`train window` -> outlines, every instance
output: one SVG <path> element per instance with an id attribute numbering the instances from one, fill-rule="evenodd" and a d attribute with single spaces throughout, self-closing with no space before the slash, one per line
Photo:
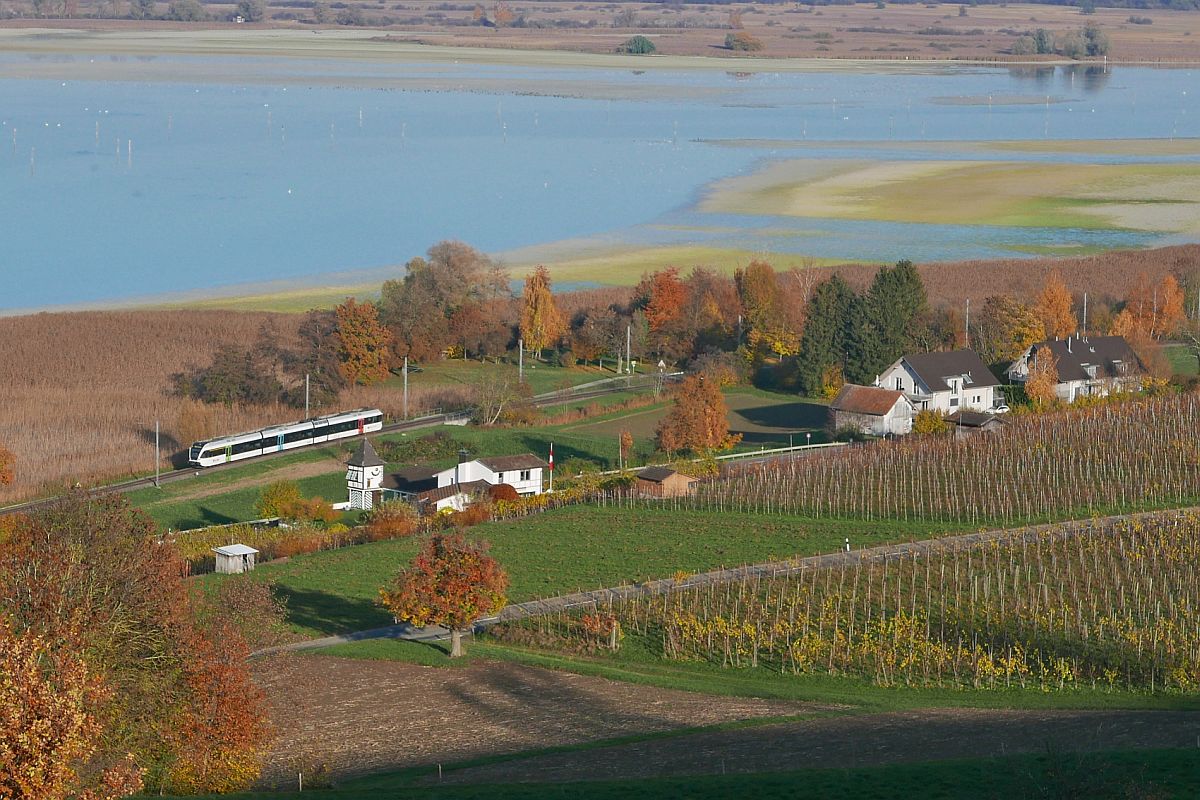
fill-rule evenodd
<path id="1" fill-rule="evenodd" d="M 313 438 L 326 437 L 329 433 L 329 428 L 328 425 L 314 428 L 313 433 Z"/>
<path id="2" fill-rule="evenodd" d="M 289 432 L 284 435 L 284 443 L 291 443 L 305 440 L 313 438 L 313 429 L 310 428 L 301 430 Z"/>
<path id="3" fill-rule="evenodd" d="M 373 424 L 382 423 L 383 419 L 382 415 L 374 415 L 365 419 L 365 424 Z"/>
<path id="4" fill-rule="evenodd" d="M 260 450 L 262 447 L 262 443 L 261 438 L 247 441 L 234 444 L 232 448 L 232 453 L 236 455 L 256 450 Z"/>

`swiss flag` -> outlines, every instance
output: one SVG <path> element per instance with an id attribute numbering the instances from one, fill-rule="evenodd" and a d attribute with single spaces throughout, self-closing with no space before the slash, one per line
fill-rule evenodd
<path id="1" fill-rule="evenodd" d="M 552 472 L 554 469 L 554 462 L 553 445 L 551 442 L 550 446 L 549 457 L 549 470 Z"/>

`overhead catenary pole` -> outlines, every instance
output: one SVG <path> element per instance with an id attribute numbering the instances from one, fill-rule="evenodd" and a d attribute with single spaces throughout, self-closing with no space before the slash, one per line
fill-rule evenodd
<path id="1" fill-rule="evenodd" d="M 1086 337 L 1087 331 L 1087 322 L 1088 300 L 1088 295 L 1086 291 L 1083 295 L 1083 299 L 1082 322 L 1081 331 Z"/>
<path id="2" fill-rule="evenodd" d="M 160 422 L 156 418 L 155 427 L 155 477 L 154 484 L 156 488 L 160 486 Z"/>
<path id="3" fill-rule="evenodd" d="M 310 374 L 306 372 L 305 381 L 305 419 L 310 419 Z"/>
<path id="4" fill-rule="evenodd" d="M 519 383 L 524 383 L 523 356 L 524 349 L 523 344 L 523 339 L 519 339 L 518 345 L 519 351 Z"/>
<path id="5" fill-rule="evenodd" d="M 406 355 L 404 358 L 402 374 L 403 374 L 403 416 L 406 421 L 409 416 L 409 405 L 408 376 L 408 358 Z"/>
<path id="6" fill-rule="evenodd" d="M 626 364 L 625 366 L 627 373 L 632 374 L 631 363 L 631 324 L 627 324 L 626 349 Z"/>
<path id="7" fill-rule="evenodd" d="M 966 306 L 964 326 L 964 347 L 969 348 L 970 346 L 969 328 L 970 314 L 970 301 L 969 297 L 966 301 Z"/>

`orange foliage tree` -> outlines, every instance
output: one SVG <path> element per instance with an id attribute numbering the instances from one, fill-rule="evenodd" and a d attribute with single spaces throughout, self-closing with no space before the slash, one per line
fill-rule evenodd
<path id="1" fill-rule="evenodd" d="M 496 612 L 505 606 L 508 577 L 497 561 L 488 555 L 486 542 L 468 542 L 459 534 L 433 534 L 408 567 L 401 569 L 390 584 L 380 589 L 380 602 L 399 620 L 420 627 L 440 624 L 451 632 L 451 658 L 460 657 L 462 653 L 461 634 L 478 619 Z"/>
<path id="2" fill-rule="evenodd" d="M 1029 377 L 1025 385 L 1026 392 L 1035 409 L 1040 411 L 1052 407 L 1058 398 L 1056 390 L 1059 379 L 1057 360 L 1051 352 L 1048 347 L 1043 347 L 1034 353 L 1030 361 L 1029 372 Z"/>
<path id="3" fill-rule="evenodd" d="M 411 504 L 398 500 L 389 500 L 382 503 L 371 511 L 367 526 L 372 539 L 379 540 L 400 538 L 412 535 L 418 529 L 418 515 L 416 510 Z"/>
<path id="4" fill-rule="evenodd" d="M 357 303 L 354 298 L 349 298 L 336 308 L 337 328 L 339 342 L 340 370 L 348 382 L 367 385 L 386 379 L 389 373 L 388 367 L 390 356 L 388 347 L 391 340 L 391 333 L 381 324 L 376 306 L 369 302 Z"/>
<path id="5" fill-rule="evenodd" d="M 1163 277 L 1158 284 L 1152 284 L 1145 273 L 1141 273 L 1127 298 L 1123 312 L 1129 312 L 1130 319 L 1123 322 L 1123 327 L 1133 329 L 1148 337 L 1157 338 L 1175 333 L 1186 318 L 1184 307 L 1184 293 L 1175 277 L 1169 274 Z"/>
<path id="6" fill-rule="evenodd" d="M 513 23 L 515 16 L 510 6 L 504 2 L 498 2 L 494 5 L 493 12 L 493 21 L 496 27 L 505 27 Z"/>
<path id="7" fill-rule="evenodd" d="M 679 269 L 672 267 L 644 277 L 634 293 L 645 303 L 644 313 L 651 332 L 657 333 L 679 318 L 688 295 L 687 286 L 679 279 Z"/>
<path id="8" fill-rule="evenodd" d="M 728 408 L 716 382 L 708 380 L 701 374 L 687 377 L 678 388 L 672 409 L 659 425 L 656 438 L 659 449 L 667 453 L 686 451 L 701 453 L 730 448 L 740 440 L 740 435 L 729 435 Z"/>
<path id="9" fill-rule="evenodd" d="M 0 796 L 12 800 L 105 800 L 132 795 L 142 789 L 141 771 L 133 765 L 131 757 L 124 758 L 91 781 L 84 781 L 75 768 L 87 762 L 95 752 L 102 727 L 96 713 L 111 694 L 76 652 L 53 648 L 45 639 L 28 631 L 16 636 L 7 619 L 0 615 Z"/>
<path id="10" fill-rule="evenodd" d="M 141 767 L 148 790 L 226 791 L 247 786 L 259 773 L 266 734 L 263 695 L 253 684 L 244 656 L 246 646 L 236 630 L 206 622 L 198 607 L 203 598 L 191 594 L 183 579 L 184 565 L 172 547 L 159 544 L 154 524 L 119 494 L 95 497 L 80 494 L 25 517 L 0 547 L 0 615 L 6 615 L 19 637 L 36 637 L 44 642 L 51 666 L 61 652 L 65 670 L 71 657 L 83 658 L 89 674 L 112 690 L 109 696 L 95 695 L 97 728 L 86 735 L 94 750 L 73 755 L 78 774 L 87 776 L 95 797 L 108 797 Z M 125 765 L 121 774 L 105 772 L 114 764 Z M 88 793 L 76 790 L 69 796 L 83 800 Z"/>
<path id="11" fill-rule="evenodd" d="M 1065 338 L 1076 332 L 1078 322 L 1072 307 L 1073 303 L 1072 297 L 1058 271 L 1053 271 L 1048 277 L 1034 307 L 1035 313 L 1041 318 L 1046 337 Z"/>
<path id="12" fill-rule="evenodd" d="M 10 451 L 2 446 L 0 446 L 0 486 L 12 484 L 15 478 L 15 455 Z"/>
<path id="13" fill-rule="evenodd" d="M 536 354 L 554 344 L 566 333 L 568 325 L 556 303 L 552 292 L 550 274 L 545 266 L 540 265 L 525 279 L 520 322 L 520 330 L 525 347 Z"/>

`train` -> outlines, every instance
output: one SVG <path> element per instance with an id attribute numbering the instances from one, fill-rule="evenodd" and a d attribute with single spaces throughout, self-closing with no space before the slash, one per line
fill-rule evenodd
<path id="1" fill-rule="evenodd" d="M 255 431 L 193 443 L 189 451 L 189 465 L 196 467 L 207 467 L 254 457 L 268 453 L 277 452 L 378 431 L 383 428 L 383 413 L 377 409 L 364 408 L 351 411 L 328 415 L 300 422 L 274 426 Z"/>

